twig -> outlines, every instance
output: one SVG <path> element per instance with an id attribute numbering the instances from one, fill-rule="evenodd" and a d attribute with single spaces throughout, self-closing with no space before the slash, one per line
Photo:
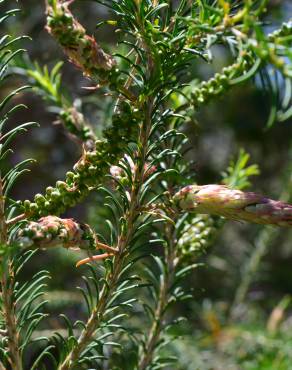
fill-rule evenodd
<path id="1" fill-rule="evenodd" d="M 92 339 L 94 334 L 102 322 L 104 313 L 108 303 L 115 289 L 118 282 L 120 273 L 123 267 L 125 259 L 128 255 L 128 250 L 127 250 L 134 232 L 134 223 L 136 218 L 139 213 L 140 206 L 139 199 L 139 194 L 142 187 L 145 169 L 146 157 L 148 146 L 148 140 L 151 124 L 151 117 L 153 106 L 153 98 L 150 98 L 145 113 L 145 121 L 143 127 L 141 128 L 139 141 L 141 144 L 141 151 L 139 157 L 141 165 L 135 170 L 133 185 L 130 194 L 130 207 L 126 214 L 124 215 L 127 225 L 126 231 L 122 232 L 118 239 L 118 243 L 117 247 L 118 253 L 114 258 L 113 267 L 113 272 L 107 277 L 107 284 L 103 285 L 98 303 L 92 312 L 88 320 L 84 329 L 78 339 L 76 344 L 59 367 L 58 370 L 69 370 L 74 367 L 81 353 Z"/>
<path id="2" fill-rule="evenodd" d="M 175 245 L 174 234 L 175 230 L 173 225 L 167 224 L 165 230 L 166 238 L 168 242 L 166 249 L 166 265 L 167 273 L 165 278 L 161 284 L 159 288 L 159 296 L 152 325 L 147 335 L 148 340 L 143 348 L 138 366 L 138 370 L 145 370 L 152 363 L 155 350 L 156 346 L 160 339 L 161 333 L 164 327 L 165 309 L 168 303 L 170 297 L 169 290 L 173 282 L 175 271 L 176 266 L 178 262 Z"/>
<path id="3" fill-rule="evenodd" d="M 21 214 L 7 221 L 6 222 L 6 226 L 9 227 L 15 224 L 20 221 L 24 220 L 27 216 L 28 215 L 23 214 Z"/>
<path id="4" fill-rule="evenodd" d="M 2 261 L 1 284 L 2 313 L 5 323 L 5 327 L 7 331 L 7 341 L 10 357 L 9 355 L 9 360 L 12 370 L 22 370 L 22 364 L 19 341 L 19 334 L 18 334 L 13 297 L 14 272 L 11 266 L 11 262 L 7 263 L 8 257 L 4 256 Z M 1 247 L 5 248 L 7 244 L 7 228 L 5 216 L 5 200 L 3 193 L 2 179 L 0 177 L 0 237 Z"/>

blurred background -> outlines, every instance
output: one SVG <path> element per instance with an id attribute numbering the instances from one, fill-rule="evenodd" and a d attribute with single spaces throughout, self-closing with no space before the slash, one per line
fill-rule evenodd
<path id="1" fill-rule="evenodd" d="M 200 260 L 204 265 L 191 275 L 185 284 L 192 287 L 194 298 L 175 307 L 173 314 L 187 318 L 176 331 L 178 338 L 168 350 L 178 356 L 180 362 L 173 368 L 190 370 L 253 369 L 292 369 L 292 253 L 292 232 L 288 229 L 275 230 L 258 226 L 228 222 L 212 246 Z M 198 184 L 218 183 L 231 158 L 237 155 L 240 148 L 244 148 L 251 156 L 250 162 L 259 164 L 260 175 L 251 179 L 251 189 L 275 199 L 292 199 L 292 120 L 276 123 L 267 130 L 267 125 L 271 104 L 271 98 L 256 80 L 238 86 L 221 98 L 201 109 L 184 129 L 190 138 L 191 150 L 188 155 L 194 163 L 193 168 Z M 31 91 L 19 95 L 16 100 L 27 105 L 28 109 L 14 116 L 15 122 L 36 121 L 41 125 L 25 136 L 21 136 L 15 144 L 15 161 L 29 157 L 37 159 L 30 171 L 15 186 L 13 195 L 15 199 L 31 199 L 35 193 L 42 192 L 48 186 L 63 178 L 80 156 L 79 146 L 69 139 L 62 125 L 56 123 L 56 115 L 48 109 L 44 101 Z M 99 133 L 106 122 L 108 114 L 106 100 L 103 95 L 83 88 L 91 85 L 74 66 L 67 62 L 61 50 L 45 29 L 45 10 L 43 0 L 19 0 L 18 5 L 23 11 L 6 24 L 8 32 L 18 35 L 27 34 L 33 39 L 23 41 L 30 59 L 50 68 L 59 60 L 64 60 L 62 85 L 72 99 Z M 41 330 L 50 331 L 58 330 L 62 324 L 58 314 L 63 310 L 72 320 L 84 317 L 83 302 L 75 287 L 82 284 L 80 273 L 74 266 L 74 262 L 80 258 L 80 253 L 57 249 L 52 251 L 41 252 L 24 271 L 23 280 L 27 278 L 41 267 L 50 271 L 52 276 L 48 288 L 48 298 L 52 301 L 46 307 L 51 314 Z M 116 36 L 110 27 L 105 26 L 95 30 L 95 24 L 109 16 L 104 8 L 91 1 L 76 1 L 71 8 L 85 28 L 103 45 L 115 44 Z M 292 1 L 271 0 L 266 20 L 266 31 L 271 31 L 292 16 Z M 92 224 L 98 231 L 101 215 L 95 206 L 96 195 L 92 194 L 83 204 L 69 210 L 65 215 Z M 229 56 L 223 48 L 215 47 L 214 52 L 214 63 L 209 65 L 201 63 L 195 66 L 195 76 L 205 80 L 229 62 Z M 19 86 L 26 79 L 13 77 L 9 79 L 0 93 L 2 98 L 8 89 Z"/>

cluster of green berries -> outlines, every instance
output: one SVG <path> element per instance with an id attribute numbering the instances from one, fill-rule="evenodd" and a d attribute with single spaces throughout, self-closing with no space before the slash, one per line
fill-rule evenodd
<path id="1" fill-rule="evenodd" d="M 218 218 L 208 215 L 198 214 L 193 217 L 190 221 L 186 221 L 182 230 L 181 235 L 178 241 L 177 245 L 180 251 L 182 256 L 188 257 L 194 257 L 198 256 L 206 250 L 211 243 L 220 225 L 220 221 Z"/>
<path id="2" fill-rule="evenodd" d="M 30 218 L 45 216 L 51 214 L 57 215 L 61 214 L 69 207 L 73 207 L 87 196 L 90 190 L 97 187 L 102 181 L 104 176 L 108 173 L 111 165 L 117 164 L 123 154 L 126 147 L 138 128 L 138 120 L 141 114 L 138 110 L 130 106 L 130 104 L 124 101 L 120 105 L 121 110 L 114 115 L 112 121 L 112 126 L 104 130 L 104 135 L 105 139 L 96 141 L 94 150 L 85 151 L 80 159 L 74 166 L 72 171 L 67 172 L 64 181 L 57 181 L 55 187 L 47 186 L 45 194 L 36 194 L 33 202 L 26 200 L 22 203 L 23 212 Z"/>
<path id="3" fill-rule="evenodd" d="M 255 59 L 252 53 L 247 51 L 242 51 L 238 57 L 236 62 L 229 66 L 224 68 L 220 73 L 216 73 L 213 77 L 206 81 L 201 82 L 194 90 L 191 95 L 193 103 L 197 107 L 207 102 L 213 98 L 221 95 L 229 89 L 233 83 L 234 79 L 240 76 L 248 71 L 254 63 Z"/>
<path id="4" fill-rule="evenodd" d="M 108 155 L 115 160 L 121 153 L 124 148 L 126 143 L 138 132 L 139 124 L 143 118 L 143 113 L 128 102 L 123 100 L 119 105 L 118 111 L 113 114 L 112 119 L 112 125 L 108 128 L 103 131 L 104 136 L 110 144 L 108 148 Z"/>
<path id="5" fill-rule="evenodd" d="M 47 186 L 45 194 L 36 194 L 33 202 L 26 200 L 22 204 L 24 212 L 26 213 L 28 217 L 38 217 L 53 214 L 57 215 L 62 213 L 69 207 L 73 207 L 87 196 L 91 188 L 93 188 L 99 185 L 103 176 L 108 172 L 109 166 L 107 159 L 109 159 L 105 150 L 107 146 L 107 143 L 103 141 L 98 141 L 96 144 L 97 150 L 84 153 L 82 157 L 74 166 L 73 170 L 66 173 L 65 181 L 57 181 L 55 187 Z"/>

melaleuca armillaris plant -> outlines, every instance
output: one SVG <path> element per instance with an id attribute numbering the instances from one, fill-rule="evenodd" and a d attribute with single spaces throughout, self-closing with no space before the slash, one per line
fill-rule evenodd
<path id="1" fill-rule="evenodd" d="M 183 287 L 183 280 L 198 264 L 198 257 L 212 241 L 223 222 L 221 218 L 280 226 L 291 226 L 291 205 L 240 190 L 250 185 L 247 178 L 258 173 L 257 167 L 247 165 L 248 155 L 242 151 L 237 162 L 231 163 L 223 177 L 223 185 L 192 185 L 196 179 L 185 154 L 189 144 L 184 129 L 197 110 L 211 100 L 216 99 L 235 86 L 260 74 L 272 84 L 272 75 L 267 72 L 270 68 L 285 81 L 285 97 L 273 83 L 273 104 L 268 124 L 275 120 L 287 119 L 291 115 L 289 90 L 291 75 L 291 23 L 285 23 L 276 32 L 265 34 L 261 19 L 266 9 L 266 1 L 234 3 L 222 0 L 209 4 L 205 2 L 132 0 L 96 1 L 108 8 L 111 19 L 101 23 L 112 27 L 118 33 L 118 44 L 113 46 L 100 45 L 81 23 L 71 9 L 72 1 L 46 0 L 47 30 L 60 46 L 68 59 L 92 84 L 94 90 L 105 95 L 112 112 L 101 134 L 75 105 L 61 85 L 61 62 L 50 70 L 24 57 L 16 57 L 20 51 L 14 45 L 18 39 L 8 40 L 8 35 L 1 39 L 1 76 L 3 80 L 10 64 L 11 73 L 21 74 L 56 114 L 57 118 L 75 139 L 81 157 L 67 175 L 29 200 L 22 201 L 10 199 L 9 192 L 28 160 L 6 170 L 9 145 L 17 134 L 27 129 L 32 123 L 23 124 L 5 132 L 6 121 L 16 108 L 9 108 L 10 99 L 24 88 L 13 91 L 1 102 L 1 180 L 0 184 L 1 278 L 1 368 L 22 369 L 27 367 L 31 338 L 37 341 L 36 328 L 45 315 L 41 312 L 45 303 L 42 297 L 47 272 L 40 272 L 22 286 L 17 277 L 35 251 L 56 248 L 74 248 L 79 256 L 86 254 L 76 265 L 88 271 L 81 291 L 86 308 L 82 319 L 75 322 L 63 315 L 65 328 L 39 339 L 39 352 L 29 369 L 157 369 L 172 365 L 176 358 L 167 355 L 166 347 L 170 339 L 169 329 L 181 320 L 172 316 L 172 306 L 192 296 Z M 97 193 L 99 201 L 93 206 L 97 213 L 102 209 L 103 217 L 97 229 L 78 220 L 62 217 L 63 213 L 84 200 L 91 191 Z M 221 45 L 230 52 L 232 61 L 207 81 L 198 81 L 191 72 L 196 64 L 211 62 L 213 45 Z M 9 10 L 0 22 L 15 13 Z"/>

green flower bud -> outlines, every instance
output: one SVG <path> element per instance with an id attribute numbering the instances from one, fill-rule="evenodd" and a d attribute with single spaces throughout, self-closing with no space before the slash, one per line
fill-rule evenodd
<path id="1" fill-rule="evenodd" d="M 45 208 L 49 208 L 50 206 L 50 202 L 46 201 L 44 205 Z"/>
<path id="2" fill-rule="evenodd" d="M 54 188 L 50 186 L 46 188 L 46 194 L 49 195 L 54 191 Z"/>
<path id="3" fill-rule="evenodd" d="M 39 205 L 41 205 L 45 203 L 46 199 L 42 194 L 36 194 L 34 198 L 35 202 Z"/>
<path id="4" fill-rule="evenodd" d="M 57 181 L 56 184 L 56 188 L 57 186 L 58 190 L 62 191 L 63 190 L 67 190 L 67 184 L 65 182 L 61 181 Z"/>
<path id="5" fill-rule="evenodd" d="M 37 211 L 38 209 L 38 207 L 36 203 L 30 203 L 30 208 L 29 206 L 30 212 L 32 212 L 33 213 Z"/>
<path id="6" fill-rule="evenodd" d="M 31 202 L 29 200 L 25 200 L 23 203 L 23 204 L 25 211 L 28 211 L 30 208 Z"/>
<path id="7" fill-rule="evenodd" d="M 74 174 L 73 178 L 74 182 L 78 182 L 80 179 L 80 175 L 81 174 L 78 173 Z"/>
<path id="8" fill-rule="evenodd" d="M 51 195 L 52 200 L 57 200 L 59 199 L 61 195 L 59 191 L 58 190 L 54 190 L 50 195 Z"/>

